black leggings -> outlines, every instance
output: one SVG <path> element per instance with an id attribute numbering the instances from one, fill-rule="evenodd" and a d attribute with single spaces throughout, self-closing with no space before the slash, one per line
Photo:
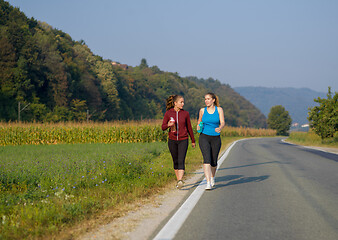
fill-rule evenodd
<path id="1" fill-rule="evenodd" d="M 200 134 L 199 141 L 199 146 L 201 150 L 203 156 L 204 162 L 204 164 L 209 164 L 213 167 L 216 167 L 217 165 L 218 155 L 221 148 L 221 140 L 220 136 L 211 136 L 203 134 Z"/>
<path id="2" fill-rule="evenodd" d="M 185 170 L 185 159 L 188 147 L 188 139 L 184 140 L 177 141 L 169 139 L 168 142 L 168 146 L 172 156 L 173 160 L 173 165 L 175 170 Z"/>

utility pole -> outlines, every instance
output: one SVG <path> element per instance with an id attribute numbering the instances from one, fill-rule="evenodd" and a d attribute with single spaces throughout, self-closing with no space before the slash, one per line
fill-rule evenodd
<path id="1" fill-rule="evenodd" d="M 18 122 L 20 122 L 20 113 L 30 105 L 30 103 L 25 106 L 25 107 L 21 109 L 21 102 L 18 102 Z"/>
<path id="2" fill-rule="evenodd" d="M 94 111 L 90 114 L 89 115 L 89 110 L 87 110 L 87 123 L 89 123 L 89 120 L 93 115 L 96 111 Z"/>

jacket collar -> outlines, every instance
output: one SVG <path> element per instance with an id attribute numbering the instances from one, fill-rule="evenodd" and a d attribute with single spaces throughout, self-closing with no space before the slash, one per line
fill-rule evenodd
<path id="1" fill-rule="evenodd" d="M 169 109 L 168 111 L 172 112 L 176 112 L 174 108 Z M 182 109 L 178 112 L 184 111 L 186 110 Z"/>

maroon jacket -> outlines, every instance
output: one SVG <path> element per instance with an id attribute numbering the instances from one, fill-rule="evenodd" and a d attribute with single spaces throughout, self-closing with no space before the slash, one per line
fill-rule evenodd
<path id="1" fill-rule="evenodd" d="M 172 108 L 167 111 L 166 112 L 164 116 L 162 126 L 162 130 L 164 131 L 169 128 L 168 123 L 171 117 L 175 118 L 176 132 L 169 131 L 169 139 L 174 140 L 183 140 L 188 139 L 188 133 L 189 133 L 192 143 L 195 143 L 195 140 L 191 124 L 190 117 L 189 113 L 183 109 L 177 112 Z"/>

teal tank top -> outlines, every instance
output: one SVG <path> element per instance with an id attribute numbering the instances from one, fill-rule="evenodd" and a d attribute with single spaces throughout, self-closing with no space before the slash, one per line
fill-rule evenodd
<path id="1" fill-rule="evenodd" d="M 213 114 L 209 114 L 207 110 L 207 107 L 205 108 L 204 113 L 202 117 L 203 126 L 203 130 L 202 133 L 206 135 L 213 136 L 219 136 L 220 134 L 215 131 L 215 128 L 218 128 L 220 124 L 220 119 L 218 111 L 217 106 L 215 106 L 215 111 Z"/>

